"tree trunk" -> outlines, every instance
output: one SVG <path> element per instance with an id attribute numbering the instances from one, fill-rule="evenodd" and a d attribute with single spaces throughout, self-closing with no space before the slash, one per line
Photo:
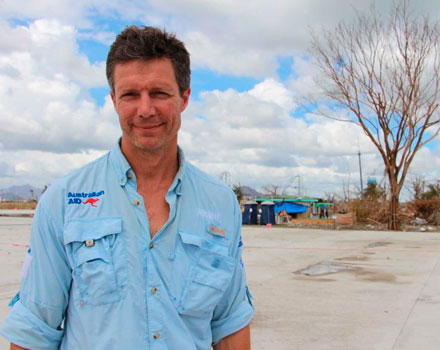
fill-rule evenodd
<path id="1" fill-rule="evenodd" d="M 399 196 L 393 191 L 391 195 L 390 202 L 390 213 L 389 218 L 388 229 L 395 231 L 400 231 L 400 224 L 398 215 L 399 213 Z"/>

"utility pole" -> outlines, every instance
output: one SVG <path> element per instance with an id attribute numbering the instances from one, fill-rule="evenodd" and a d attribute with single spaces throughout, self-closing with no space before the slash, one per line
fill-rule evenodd
<path id="1" fill-rule="evenodd" d="M 221 173 L 219 177 L 220 180 L 230 187 L 232 187 L 231 184 L 231 174 L 227 171 L 225 171 Z"/>
<path id="2" fill-rule="evenodd" d="M 359 165 L 360 179 L 361 195 L 363 192 L 363 185 L 362 170 L 361 161 L 361 157 L 360 148 L 358 151 Z"/>

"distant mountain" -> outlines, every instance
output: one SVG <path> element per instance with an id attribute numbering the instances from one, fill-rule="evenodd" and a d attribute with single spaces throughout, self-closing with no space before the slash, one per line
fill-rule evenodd
<path id="1" fill-rule="evenodd" d="M 263 195 L 251 187 L 247 186 L 241 186 L 241 190 L 242 190 L 243 197 L 253 198 L 255 197 L 259 197 Z"/>
<path id="2" fill-rule="evenodd" d="M 28 185 L 24 185 L 20 186 L 12 186 L 4 189 L 0 189 L 0 196 L 1 200 L 21 201 L 31 200 L 33 199 L 38 200 L 42 193 L 43 189 L 38 188 Z"/>

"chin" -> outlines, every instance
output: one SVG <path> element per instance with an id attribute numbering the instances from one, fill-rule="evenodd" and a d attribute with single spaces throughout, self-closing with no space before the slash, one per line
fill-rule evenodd
<path id="1" fill-rule="evenodd" d="M 154 137 L 148 136 L 150 137 L 135 135 L 126 135 L 125 141 L 126 146 L 134 151 L 146 151 L 148 152 L 155 151 L 166 148 L 173 144 L 173 140 L 168 138 L 160 137 Z M 176 142 L 177 145 L 177 139 Z"/>
<path id="2" fill-rule="evenodd" d="M 159 140 L 154 141 L 152 140 L 144 141 L 140 140 L 136 140 L 136 141 L 131 143 L 132 146 L 137 149 L 141 151 L 154 151 L 165 147 L 166 143 Z"/>

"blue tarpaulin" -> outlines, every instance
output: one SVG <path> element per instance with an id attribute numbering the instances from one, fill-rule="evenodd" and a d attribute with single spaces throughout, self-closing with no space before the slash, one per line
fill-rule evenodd
<path id="1" fill-rule="evenodd" d="M 286 213 L 290 214 L 295 213 L 302 213 L 307 211 L 307 206 L 290 202 L 279 202 L 275 203 L 275 212 L 278 213 L 286 209 Z"/>

